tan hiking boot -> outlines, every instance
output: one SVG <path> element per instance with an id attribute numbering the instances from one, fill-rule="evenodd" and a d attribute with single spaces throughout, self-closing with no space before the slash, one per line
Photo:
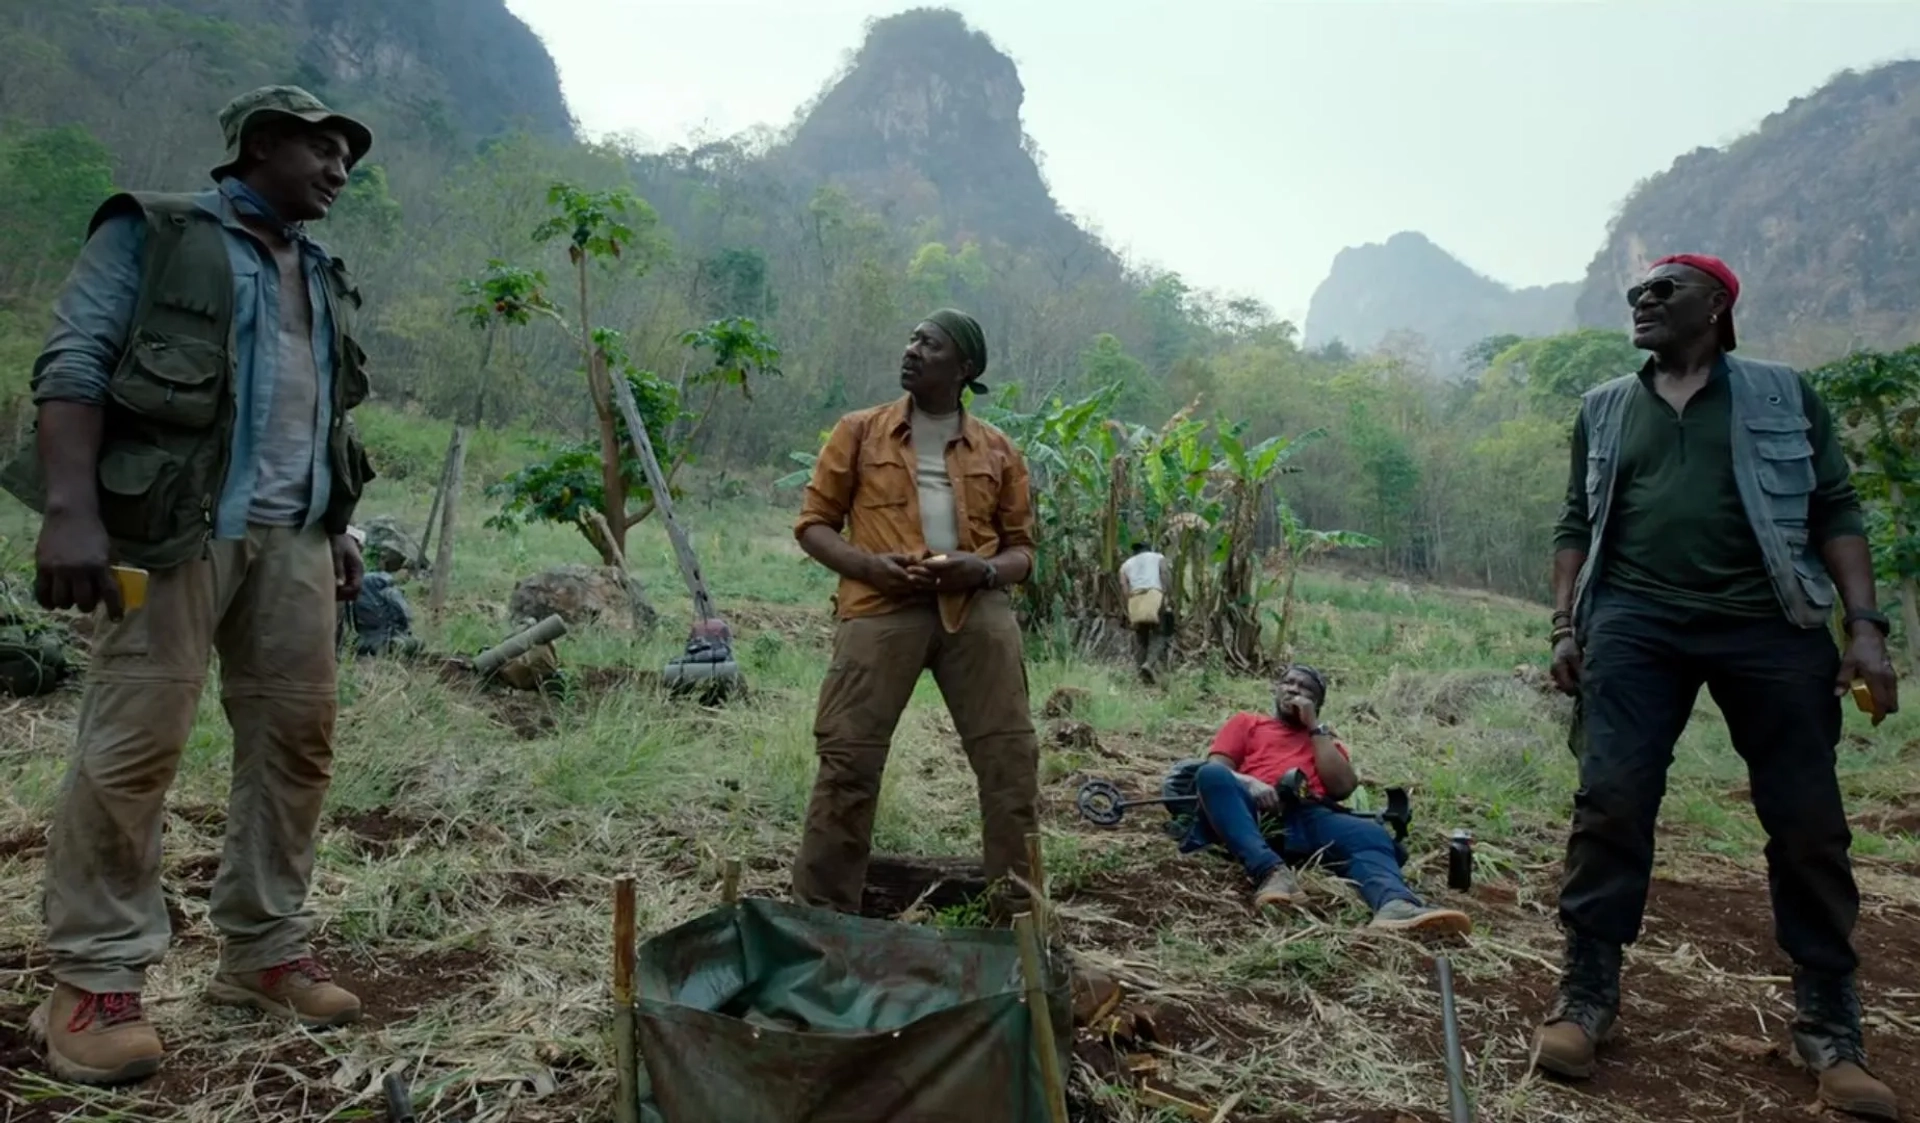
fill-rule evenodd
<path id="1" fill-rule="evenodd" d="M 303 958 L 257 972 L 222 972 L 207 987 L 207 997 L 214 1002 L 229 1005 L 249 1006 L 276 1017 L 295 1019 L 308 1028 L 331 1028 L 359 1021 L 363 1009 L 357 996 L 331 982 L 331 974 L 313 958 Z"/>
<path id="2" fill-rule="evenodd" d="M 159 1036 L 145 1016 L 138 993 L 92 993 L 58 982 L 51 996 L 31 1013 L 28 1024 L 29 1035 L 44 1046 L 49 1067 L 58 1078 L 75 1083 L 110 1085 L 135 1082 L 151 1076 L 158 1069 L 165 1054 Z"/>
<path id="3" fill-rule="evenodd" d="M 1534 1063 L 1542 1070 L 1567 1079 L 1582 1080 L 1592 1078 L 1597 1068 L 1597 1048 L 1604 1041 L 1613 1021 L 1613 1014 L 1602 1011 L 1595 1011 L 1583 1018 L 1556 1017 L 1536 1029 L 1533 1042 Z"/>
<path id="4" fill-rule="evenodd" d="M 1851 976 L 1820 976 L 1802 970 L 1795 975 L 1796 1018 L 1790 1031 L 1798 1057 L 1817 1075 L 1819 1100 L 1829 1106 L 1865 1119 L 1896 1121 L 1901 1118 L 1898 1102 L 1890 1088 L 1867 1070 L 1860 1028 L 1862 1018 L 1859 997 Z"/>
<path id="5" fill-rule="evenodd" d="M 1440 934 L 1466 935 L 1472 933 L 1472 919 L 1462 911 L 1420 904 L 1404 899 L 1396 899 L 1386 903 L 1376 912 L 1370 924 L 1371 928 L 1400 931 L 1419 931 Z"/>
<path id="6" fill-rule="evenodd" d="M 1839 1110 L 1867 1119 L 1897 1121 L 1902 1118 L 1896 1097 L 1890 1088 L 1860 1065 L 1850 1061 L 1842 1061 L 1818 1073 L 1818 1088 L 1820 1101 Z"/>
<path id="7" fill-rule="evenodd" d="M 1293 904 L 1300 894 L 1300 888 L 1292 870 L 1284 864 L 1278 864 L 1263 879 L 1254 892 L 1253 903 L 1256 908 L 1282 908 Z"/>
<path id="8" fill-rule="evenodd" d="M 1617 1016 L 1620 993 L 1619 984 L 1623 955 L 1623 948 L 1569 932 L 1558 995 L 1555 1004 L 1533 1038 L 1533 1064 L 1543 1071 L 1566 1079 L 1583 1080 L 1593 1077 L 1597 1067 L 1597 1049 L 1609 1039 Z"/>

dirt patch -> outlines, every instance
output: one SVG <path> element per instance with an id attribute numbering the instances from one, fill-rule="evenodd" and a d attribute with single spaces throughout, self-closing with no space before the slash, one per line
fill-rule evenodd
<path id="1" fill-rule="evenodd" d="M 519 692 L 502 692 L 489 695 L 494 720 L 507 728 L 519 739 L 525 741 L 537 740 L 553 735 L 558 728 L 555 706 L 551 700 L 538 694 Z"/>
<path id="2" fill-rule="evenodd" d="M 1716 968 L 1734 975 L 1790 976 L 1793 967 L 1775 942 L 1770 901 L 1765 882 L 1757 879 L 1741 886 L 1654 880 L 1650 892 L 1642 944 L 1673 951 L 1685 943 L 1696 949 Z M 1876 909 L 1870 904 L 1862 910 L 1853 939 L 1861 961 L 1860 976 L 1864 989 L 1910 990 L 1912 964 L 1920 962 L 1920 915 L 1896 908 Z M 1872 994 L 1865 995 L 1871 1009 Z"/>
<path id="3" fill-rule="evenodd" d="M 360 997 L 363 1004 L 363 1024 L 378 1027 L 403 1021 L 430 1005 L 457 994 L 488 979 L 497 966 L 497 956 L 491 951 L 461 948 L 432 951 L 414 955 L 376 956 L 357 955 L 321 940 L 315 944 L 316 955 L 333 973 L 335 982 Z"/>
<path id="4" fill-rule="evenodd" d="M 15 860 L 25 860 L 41 856 L 44 850 L 45 838 L 44 830 L 40 828 L 23 828 L 0 836 L 0 862 Z"/>
<path id="5" fill-rule="evenodd" d="M 327 1117 L 347 1103 L 351 1097 L 319 1079 L 331 1069 L 326 1049 L 313 1041 L 292 1041 L 278 1046 L 266 1054 L 254 1053 L 238 1059 L 195 1046 L 171 1053 L 159 1073 L 149 1081 L 127 1091 L 149 1104 L 169 1109 L 192 1104 L 245 1079 L 252 1093 L 249 1108 L 258 1112 L 256 1118 L 292 1117 L 305 1119 Z"/>
<path id="6" fill-rule="evenodd" d="M 1873 811 L 1854 816 L 1854 825 L 1882 836 L 1902 835 L 1920 838 L 1920 809 L 1908 808 L 1899 810 L 1889 809 Z"/>
<path id="7" fill-rule="evenodd" d="M 221 865 L 222 859 L 220 854 L 204 854 L 176 863 L 171 870 L 173 878 L 188 889 L 198 891 L 197 895 L 204 896 L 208 893 Z"/>
<path id="8" fill-rule="evenodd" d="M 346 830 L 352 837 L 354 846 L 359 852 L 375 858 L 383 858 L 418 837 L 430 833 L 430 823 L 426 820 L 392 811 L 386 808 L 376 808 L 368 811 L 333 815 L 330 825 Z"/>
<path id="9" fill-rule="evenodd" d="M 511 871 L 500 875 L 503 903 L 510 905 L 549 904 L 577 894 L 580 887 L 576 880 L 568 877 L 524 871 Z"/>
<path id="10" fill-rule="evenodd" d="M 922 907 L 937 910 L 963 905 L 980 897 L 988 888 L 984 872 L 978 863 L 966 859 L 876 855 L 870 859 L 860 915 L 876 918 L 895 918 L 917 903 Z"/>

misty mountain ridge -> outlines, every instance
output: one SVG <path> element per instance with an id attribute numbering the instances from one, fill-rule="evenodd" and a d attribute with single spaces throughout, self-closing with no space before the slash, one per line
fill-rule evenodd
<path id="1" fill-rule="evenodd" d="M 1406 230 L 1381 242 L 1346 248 L 1336 255 L 1329 274 L 1312 295 L 1303 337 L 1308 347 L 1322 347 L 1337 342 L 1354 351 L 1372 351 L 1396 336 L 1415 335 L 1429 349 L 1436 368 L 1450 373 L 1462 369 L 1465 350 L 1481 340 L 1499 334 L 1550 335 L 1573 327 L 1573 306 L 1579 285 L 1574 282 L 1515 289 L 1477 272 L 1420 233 Z"/>

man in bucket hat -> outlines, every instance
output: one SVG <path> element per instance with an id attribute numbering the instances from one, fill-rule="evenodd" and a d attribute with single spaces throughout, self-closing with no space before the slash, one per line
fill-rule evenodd
<path id="1" fill-rule="evenodd" d="M 1733 356 L 1739 279 L 1719 258 L 1685 253 L 1661 259 L 1626 292 L 1635 346 L 1651 354 L 1645 365 L 1586 393 L 1571 441 L 1570 478 L 1553 561 L 1552 674 L 1579 703 L 1579 774 L 1558 906 L 1567 943 L 1559 994 L 1534 1037 L 1535 1064 L 1558 1077 L 1592 1077 L 1620 1011 L 1623 951 L 1639 934 L 1654 864 L 1657 817 L 1674 749 L 1704 685 L 1722 711 L 1733 746 L 1748 766 L 1754 808 L 1763 829 L 1777 941 L 1794 964 L 1793 1047 L 1817 1078 L 1821 1102 L 1870 1119 L 1899 1119 L 1894 1093 L 1867 1068 L 1853 934 L 1860 898 L 1849 860 L 1850 832 L 1834 762 L 1843 722 L 1840 699 L 1858 679 L 1868 685 L 1876 723 L 1899 705 L 1861 509 L 1831 414 L 1811 387 L 1789 367 Z M 1844 653 L 1829 630 L 1834 616 L 1844 617 Z"/>
<path id="2" fill-rule="evenodd" d="M 239 96 L 220 113 L 227 149 L 210 189 L 196 194 L 119 194 L 102 205 L 55 309 L 54 326 L 33 371 L 37 440 L 4 474 L 7 487 L 44 515 L 36 553 L 38 601 L 47 608 L 102 612 L 70 767 L 49 835 L 44 905 L 53 992 L 30 1020 L 58 1077 L 97 1084 L 141 1079 L 158 1069 L 164 1050 L 140 1003 L 145 974 L 165 953 L 171 935 L 159 879 L 164 799 L 191 729 L 212 651 L 220 654 L 223 702 L 235 737 L 223 860 L 211 892 L 208 916 L 221 935 L 221 961 L 207 994 L 320 1028 L 357 1020 L 361 1005 L 313 959 L 308 893 L 316 830 L 330 777 L 335 703 L 334 604 L 356 596 L 364 570 L 347 522 L 372 472 L 347 414 L 369 391 L 355 317 L 361 299 L 341 264 L 307 235 L 306 224 L 324 218 L 373 140 L 368 129 L 297 88 L 277 85 Z M 123 604 L 112 566 L 145 569 L 150 574 L 143 603 Z"/>

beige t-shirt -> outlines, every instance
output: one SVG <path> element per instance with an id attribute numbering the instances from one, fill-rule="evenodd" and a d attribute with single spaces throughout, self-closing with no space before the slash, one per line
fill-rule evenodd
<path id="1" fill-rule="evenodd" d="M 929 550 L 936 555 L 959 550 L 957 514 L 952 481 L 946 466 L 945 449 L 959 434 L 962 416 L 958 411 L 944 416 L 928 414 L 915 410 L 912 416 L 912 441 L 917 460 L 918 494 L 923 534 Z"/>

